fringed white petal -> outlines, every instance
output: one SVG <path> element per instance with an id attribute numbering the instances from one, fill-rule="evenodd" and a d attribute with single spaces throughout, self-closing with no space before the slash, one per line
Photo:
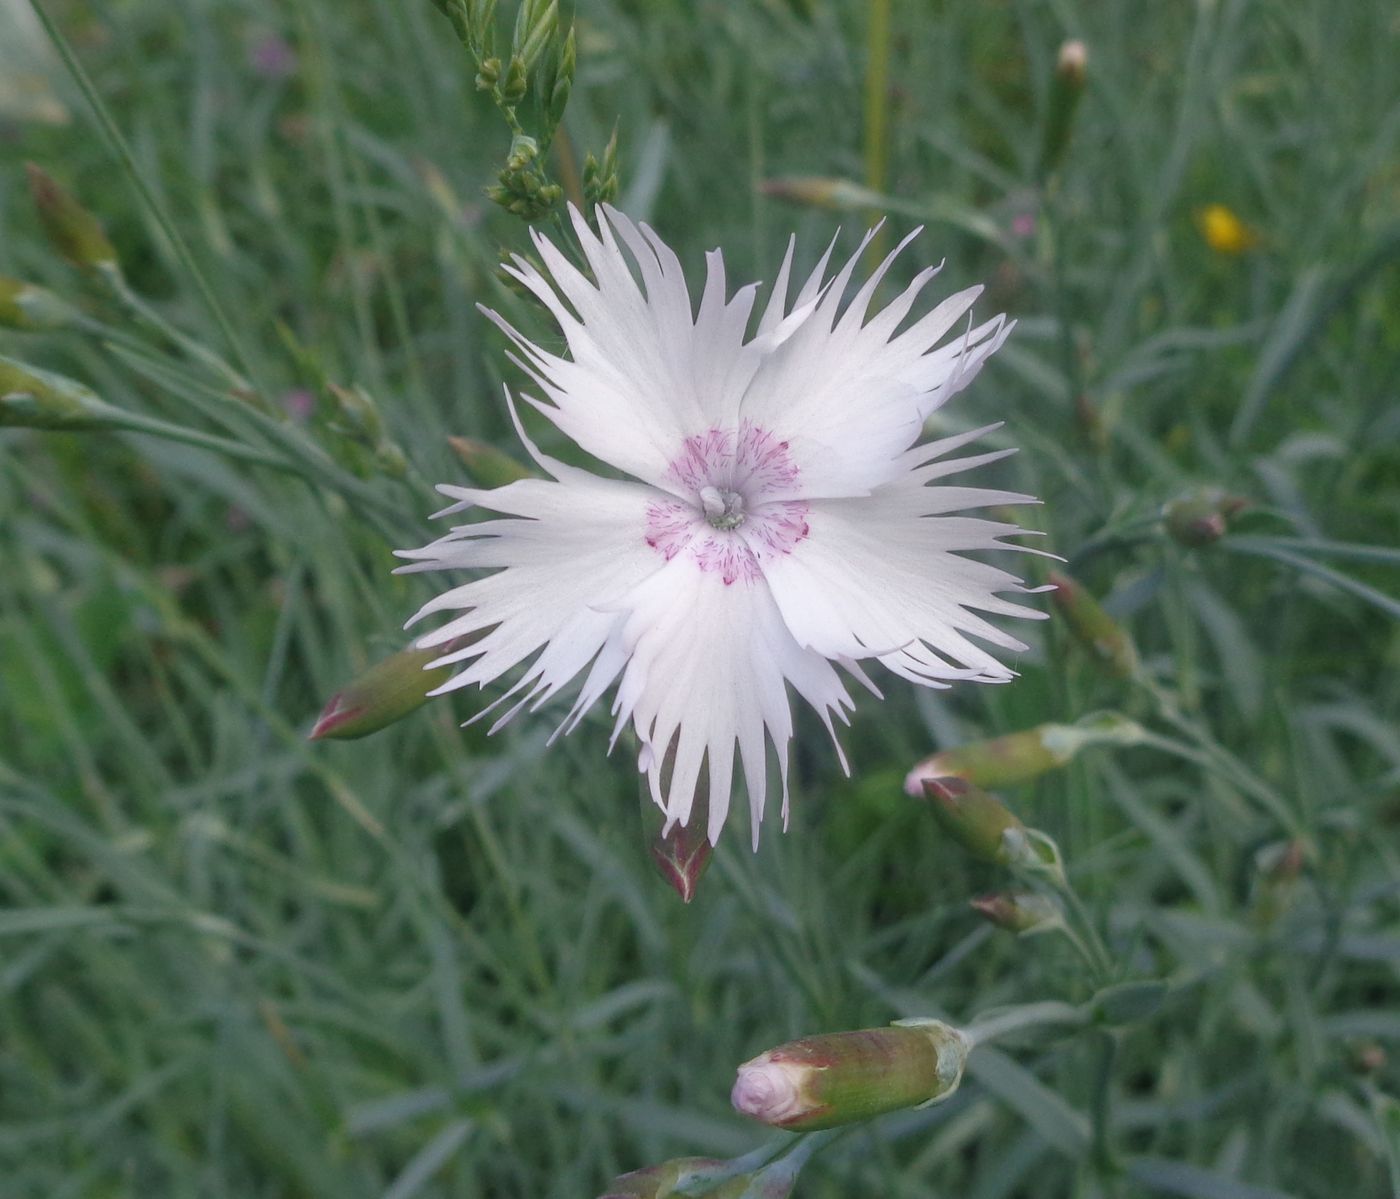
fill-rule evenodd
<path id="1" fill-rule="evenodd" d="M 815 709 L 834 736 L 833 718 L 843 721 L 853 704 L 838 674 L 824 656 L 801 649 L 788 632 L 766 586 L 726 585 L 718 574 L 699 571 L 690 560 L 679 557 L 632 592 L 620 638 L 629 655 L 614 708 L 619 727 L 631 719 L 643 744 L 641 767 L 647 774 L 653 798 L 671 823 L 688 823 L 703 762 L 709 766 L 709 839 L 717 840 L 729 806 L 736 743 L 746 784 L 755 845 L 766 802 L 768 741 L 772 743 L 781 779 L 783 820 L 788 816 L 788 747 L 793 733 L 787 683 Z M 669 766 L 669 781 L 663 788 L 663 772 Z"/>
<path id="2" fill-rule="evenodd" d="M 1033 501 L 1029 496 L 999 490 L 924 485 L 927 477 L 954 472 L 976 458 L 923 465 L 868 497 L 811 501 L 807 517 L 810 533 L 787 554 L 764 563 L 764 576 L 788 627 L 799 645 L 830 658 L 875 658 L 896 673 L 916 683 L 937 687 L 959 679 L 993 682 L 1007 681 L 1014 673 L 971 638 L 1014 653 L 1026 649 L 1022 642 L 977 613 L 1038 619 L 1045 614 L 1005 600 L 1000 593 L 1026 593 L 1022 580 L 998 567 L 962 556 L 967 550 L 1033 550 L 1001 539 L 1024 533 L 1017 525 L 944 514 Z"/>
<path id="3" fill-rule="evenodd" d="M 541 651 L 509 693 L 540 704 L 553 697 L 594 660 L 622 621 L 615 606 L 644 579 L 665 564 L 645 543 L 646 506 L 657 493 L 641 485 L 602 479 L 570 469 L 567 482 L 527 479 L 490 491 L 445 487 L 440 490 L 459 499 L 449 512 L 466 505 L 486 506 L 509 517 L 463 525 L 422 549 L 399 553 L 412 563 L 400 570 L 489 569 L 495 572 L 443 592 L 422 607 L 410 624 L 437 612 L 456 612 L 454 617 L 416 642 L 421 648 L 445 647 L 435 664 L 461 663 L 461 669 L 434 693 L 493 682 Z M 616 675 L 619 662 L 600 686 L 594 673 L 584 683 L 594 702 Z M 469 644 L 455 648 L 450 644 L 471 635 Z"/>
<path id="4" fill-rule="evenodd" d="M 757 287 L 749 285 L 727 299 L 723 258 L 717 250 L 707 257 L 707 280 L 696 315 L 678 258 L 653 232 L 603 205 L 596 234 L 575 210 L 572 221 L 594 279 L 588 280 L 542 233 L 534 232 L 534 243 L 547 274 L 519 255 L 504 269 L 547 307 L 565 337 L 570 357 L 555 355 L 531 341 L 494 311 L 483 310 L 515 343 L 519 362 L 542 392 L 541 410 L 571 439 L 595 457 L 656 486 L 669 488 L 665 470 L 682 439 L 708 427 L 734 425 L 741 399 L 761 360 L 761 350 L 744 342 Z"/>
<path id="5" fill-rule="evenodd" d="M 421 549 L 402 552 L 404 571 L 463 570 L 472 576 L 426 603 L 416 618 L 445 612 L 446 622 L 419 640 L 459 670 L 439 691 L 502 682 L 494 727 L 577 686 L 557 734 L 571 730 L 616 683 L 614 739 L 631 722 L 641 742 L 639 764 L 669 825 L 689 823 L 707 770 L 708 837 L 717 839 L 729 809 L 737 758 L 746 785 L 755 844 L 766 803 L 771 745 L 787 819 L 791 689 L 815 710 L 831 734 L 853 705 L 838 668 L 880 698 L 863 665 L 872 658 L 915 684 L 944 687 L 955 680 L 1004 681 L 1013 674 L 988 648 L 1017 652 L 1025 647 L 985 616 L 1041 616 L 1002 597 L 1027 590 L 1013 574 L 963 555 L 987 549 L 1027 549 L 1004 541 L 1017 526 L 953 514 L 1030 500 L 1021 494 L 940 482 L 1011 451 L 952 456 L 994 426 L 918 445 L 927 415 L 970 382 L 1011 330 L 1002 317 L 973 326 L 967 314 L 980 289 L 961 291 L 911 321 L 916 302 L 939 268 L 925 268 L 889 305 L 871 315 L 875 293 L 912 236 L 901 243 L 847 301 L 845 294 L 869 239 L 828 279 L 833 243 L 789 303 L 793 242 L 750 338 L 754 287 L 728 295 L 722 255 L 707 254 L 705 283 L 695 307 L 678 258 L 652 230 L 604 207 L 596 233 L 574 212 L 585 270 L 536 233 L 537 264 L 519 257 L 506 269 L 553 314 L 568 350 L 553 354 L 491 312 L 538 391 L 524 398 L 586 452 L 642 482 L 607 481 L 541 453 L 510 406 L 513 421 L 534 462 L 550 475 L 494 490 L 442 487 L 453 502 L 440 516 L 482 508 L 497 515 L 463 524 Z"/>
<path id="6" fill-rule="evenodd" d="M 797 307 L 821 294 L 814 310 L 788 338 L 766 355 L 748 388 L 741 407 L 741 416 L 788 439 L 802 475 L 791 493 L 809 499 L 863 495 L 901 475 L 900 455 L 916 442 L 928 415 L 974 379 L 985 361 L 1002 343 L 1012 327 L 999 316 L 938 345 L 966 314 L 982 289 L 975 286 L 947 299 L 902 332 L 897 331 L 937 268 L 922 270 L 902 294 L 872 318 L 867 319 L 877 285 L 916 234 L 903 240 L 843 309 L 843 295 L 866 241 L 823 289 L 825 256 L 801 292 Z M 776 327 L 784 317 L 788 267 L 786 259 L 759 330 Z"/>

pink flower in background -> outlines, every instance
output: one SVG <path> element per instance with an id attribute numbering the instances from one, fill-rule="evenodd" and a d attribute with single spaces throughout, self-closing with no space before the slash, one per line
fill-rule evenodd
<path id="1" fill-rule="evenodd" d="M 277 80 L 289 78 L 296 73 L 299 67 L 299 59 L 291 44 L 279 34 L 266 34 L 257 38 L 250 47 L 248 53 L 248 63 L 254 73 L 264 78 Z"/>
<path id="2" fill-rule="evenodd" d="M 416 643 L 425 649 L 476 634 L 437 660 L 460 668 L 438 693 L 516 676 L 496 705 L 514 699 L 496 729 L 527 705 L 537 708 L 578 682 L 560 732 L 569 732 L 613 686 L 614 741 L 630 721 L 641 743 L 639 766 L 670 825 L 688 823 L 703 767 L 708 767 L 708 837 L 716 840 L 729 807 L 737 747 L 756 844 L 767 793 L 768 742 L 778 763 L 786 822 L 788 753 L 793 730 L 788 687 L 815 709 L 830 732 L 853 706 L 843 673 L 879 696 L 862 665 L 871 659 L 918 686 L 1007 681 L 1013 673 L 982 645 L 1018 652 L 1023 643 L 979 615 L 1040 616 L 998 594 L 1025 592 L 1019 578 L 962 553 L 1002 547 L 1019 527 L 950 513 L 1031 500 L 1010 492 L 943 485 L 940 480 L 1011 452 L 949 457 L 995 425 L 920 444 L 925 419 L 974 378 L 1012 328 L 1001 316 L 943 340 L 964 319 L 981 288 L 960 291 L 906 326 L 905 318 L 937 268 L 924 269 L 898 298 L 871 316 L 871 299 L 907 238 L 843 307 L 843 298 L 865 245 L 827 282 L 829 250 L 789 304 L 792 244 L 754 332 L 749 334 L 756 284 L 728 296 L 722 254 L 712 251 L 697 313 L 677 258 L 653 231 L 603 207 L 597 233 L 573 213 L 591 279 L 540 233 L 533 236 L 545 273 L 518 256 L 505 269 L 549 309 L 567 341 L 567 357 L 545 349 L 488 311 L 517 347 L 513 358 L 539 389 L 525 399 L 585 452 L 626 477 L 605 477 L 544 455 L 529 439 L 510 401 L 519 434 L 545 477 L 491 490 L 440 486 L 455 502 L 439 516 L 486 508 L 499 516 L 463 525 L 422 549 L 401 552 L 407 571 L 470 571 L 473 577 L 430 600 L 414 619 L 445 611 L 456 615 Z"/>

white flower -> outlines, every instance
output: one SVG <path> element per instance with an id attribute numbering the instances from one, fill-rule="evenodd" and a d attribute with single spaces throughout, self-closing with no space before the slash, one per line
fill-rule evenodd
<path id="1" fill-rule="evenodd" d="M 786 824 L 788 747 L 793 733 L 788 684 L 817 711 L 830 733 L 853 705 L 837 666 L 879 697 L 859 662 L 872 658 L 910 682 L 938 688 L 954 680 L 1007 681 L 1013 674 L 971 638 L 1013 652 L 1026 646 L 975 613 L 1039 616 L 995 594 L 1027 591 L 1012 574 L 958 553 L 997 547 L 1017 526 L 947 513 L 1031 500 L 1022 494 L 929 484 L 1012 451 L 947 458 L 996 425 L 918 445 L 926 417 L 972 380 L 1012 328 L 1001 316 L 938 344 L 968 311 L 981 288 L 963 290 L 899 332 L 912 304 L 938 268 L 924 269 L 898 298 L 867 320 L 870 299 L 906 239 L 842 309 L 842 298 L 864 246 L 824 285 L 829 250 L 788 307 L 791 244 L 754 335 L 748 334 L 756 284 L 727 297 L 722 254 L 713 250 L 696 315 L 678 258 L 652 231 L 605 207 L 596 236 L 576 211 L 572 219 L 593 279 L 537 232 L 533 239 L 547 276 L 519 256 L 505 269 L 549 309 L 567 341 L 567 357 L 540 347 L 488 310 L 520 352 L 512 356 L 541 392 L 525 398 L 583 450 L 627 477 L 604 477 L 545 456 L 529 439 L 507 392 L 515 425 L 534 460 L 547 475 L 487 491 L 444 485 L 438 489 L 457 501 L 438 515 L 485 507 L 501 517 L 462 525 L 426 547 L 401 553 L 415 570 L 494 571 L 437 595 L 413 619 L 446 610 L 460 613 L 416 644 L 448 647 L 438 662 L 462 666 L 435 694 L 524 671 L 500 700 L 518 699 L 492 731 L 528 704 L 537 709 L 582 675 L 574 703 L 556 734 L 570 731 L 616 681 L 614 741 L 630 719 L 641 742 L 640 764 L 669 826 L 688 823 L 703 762 L 708 764 L 708 836 L 716 840 L 729 806 L 737 741 L 756 843 L 765 806 L 768 738 L 777 754 Z"/>

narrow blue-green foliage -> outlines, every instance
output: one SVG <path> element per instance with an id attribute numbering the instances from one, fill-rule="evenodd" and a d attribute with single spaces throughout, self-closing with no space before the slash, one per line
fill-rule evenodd
<path id="1" fill-rule="evenodd" d="M 403 643 L 400 622 L 429 595 L 427 580 L 390 576 L 392 548 L 424 541 L 434 482 L 468 477 L 447 438 L 472 437 L 519 455 L 500 396 L 510 369 L 478 301 L 545 339 L 548 323 L 495 275 L 500 251 L 526 246 L 522 223 L 486 198 L 511 141 L 447 20 L 429 0 L 141 0 L 105 7 L 41 0 L 111 124 L 106 128 L 56 54 L 46 67 L 67 125 L 18 118 L 11 71 L 0 73 L 0 275 L 43 285 L 88 314 L 84 332 L 0 333 L 0 354 L 82 381 L 106 402 L 198 436 L 0 429 L 0 1196 L 590 1197 L 620 1173 L 680 1156 L 738 1157 L 767 1139 L 728 1108 L 734 1066 L 785 1040 L 920 1015 L 1013 1028 L 1015 1005 L 1071 1004 L 1082 1020 L 1023 1028 L 974 1051 L 957 1095 L 822 1144 L 796 1184 L 801 1199 L 858 1195 L 1316 1197 L 1385 1195 L 1395 1183 L 1400 1039 L 1400 639 L 1400 420 L 1397 416 L 1400 86 L 1386 5 L 1323 3 L 891 5 L 889 36 L 872 40 L 856 0 L 764 0 L 743 4 L 578 0 L 577 70 L 548 166 L 563 187 L 618 127 L 619 206 L 654 225 L 698 272 L 703 250 L 722 244 L 732 279 L 772 278 L 792 230 L 809 266 L 839 223 L 929 224 L 901 271 L 946 258 L 942 282 L 991 284 L 978 311 L 1017 316 L 1018 332 L 946 416 L 957 429 L 1004 419 L 1001 485 L 1045 498 L 1029 518 L 1138 646 L 1138 676 L 1107 678 L 1058 621 L 1044 625 L 1012 685 L 917 695 L 896 680 L 855 716 L 848 781 L 816 728 L 800 726 L 792 828 L 753 854 L 728 837 L 688 907 L 654 873 L 628 755 L 607 759 L 602 714 L 545 752 L 550 718 L 524 716 L 495 737 L 459 726 L 483 701 L 463 691 L 362 742 L 305 741 L 329 697 Z M 967 900 L 1020 883 L 945 840 L 903 776 L 932 751 L 1107 709 L 1151 731 L 1132 748 L 1095 748 L 1003 797 L 1025 823 L 1055 837 L 1070 873 L 1072 936 L 1015 937 L 982 924 Z M 47 244 L 24 189 L 27 159 L 61 179 L 104 223 L 130 290 L 67 266 Z M 1201 485 L 1248 499 L 1218 542 L 1188 549 L 1165 535 L 1161 506 Z M 1043 187 L 1038 186 L 1059 45 L 1072 36 L 1088 47 L 1085 89 Z M 764 181 L 801 176 L 846 180 L 847 212 L 788 205 Z M 1209 249 L 1194 213 L 1225 203 L 1257 237 L 1240 256 Z M 885 139 L 879 181 L 867 177 L 866 128 Z M 887 111 L 870 120 L 867 79 L 884 75 Z M 518 6 L 500 6 L 501 46 Z"/>

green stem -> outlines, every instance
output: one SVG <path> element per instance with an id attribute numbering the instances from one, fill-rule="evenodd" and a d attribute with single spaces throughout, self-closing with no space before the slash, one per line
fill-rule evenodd
<path id="1" fill-rule="evenodd" d="M 1195 724 L 1180 713 L 1173 698 L 1149 680 L 1138 680 L 1156 704 L 1161 719 L 1190 740 L 1194 745 L 1185 745 L 1157 734 L 1147 733 L 1142 742 L 1219 772 L 1221 776 L 1230 780 L 1243 792 L 1252 797 L 1276 819 L 1292 836 L 1301 837 L 1305 832 L 1298 817 L 1291 811 L 1286 800 L 1268 784 L 1258 778 L 1236 757 Z"/>
<path id="2" fill-rule="evenodd" d="M 303 473 L 297 466 L 275 455 L 258 450 L 239 442 L 103 403 L 99 415 L 116 430 L 145 434 L 211 451 L 233 459 L 271 468 L 286 473 L 299 476 Z"/>
<path id="3" fill-rule="evenodd" d="M 1117 1056 L 1118 1042 L 1109 1031 L 1100 1031 L 1094 1035 L 1098 1043 L 1097 1061 L 1092 1080 L 1093 1091 L 1091 1098 L 1092 1159 L 1097 1176 L 1112 1194 L 1115 1189 L 1116 1166 L 1110 1141 L 1113 1070 Z"/>
<path id="4" fill-rule="evenodd" d="M 143 323 L 158 335 L 166 339 L 191 358 L 205 366 L 234 388 L 249 390 L 248 380 L 217 354 L 176 327 L 163 317 L 146 301 L 131 289 L 119 266 L 113 264 L 102 269 L 100 273 L 118 301 Z"/>
<path id="5" fill-rule="evenodd" d="M 1095 985 L 1100 986 L 1108 980 L 1113 971 L 1113 961 L 1092 917 L 1082 899 L 1072 885 L 1066 880 L 1058 889 L 1065 903 L 1067 913 L 1073 925 L 1073 932 L 1082 939 L 1088 953 L 1088 958 L 1096 973 Z"/>

